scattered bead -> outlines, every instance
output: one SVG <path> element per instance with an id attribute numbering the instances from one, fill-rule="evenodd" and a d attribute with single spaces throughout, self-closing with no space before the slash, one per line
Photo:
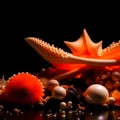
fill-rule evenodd
<path id="1" fill-rule="evenodd" d="M 61 99 L 65 98 L 66 94 L 66 90 L 61 86 L 56 86 L 52 91 L 52 96 L 56 99 Z"/>
<path id="2" fill-rule="evenodd" d="M 68 108 L 72 108 L 73 106 L 71 105 L 73 105 L 72 101 L 68 101 L 67 104 Z"/>
<path id="3" fill-rule="evenodd" d="M 65 109 L 67 105 L 65 102 L 61 102 L 60 105 L 60 107 L 61 109 Z"/>
<path id="4" fill-rule="evenodd" d="M 48 81 L 47 85 L 47 89 L 51 91 L 57 86 L 59 86 L 59 82 L 57 80 L 53 79 L 52 79 Z"/>
<path id="5" fill-rule="evenodd" d="M 111 97 L 109 97 L 107 101 L 108 105 L 114 105 L 115 103 L 115 98 Z"/>
<path id="6" fill-rule="evenodd" d="M 120 72 L 116 71 L 114 71 L 111 76 L 112 80 L 116 81 L 116 82 L 120 80 Z"/>

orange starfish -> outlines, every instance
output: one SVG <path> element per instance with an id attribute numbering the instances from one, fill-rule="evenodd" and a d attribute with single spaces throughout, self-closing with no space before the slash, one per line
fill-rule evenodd
<path id="1" fill-rule="evenodd" d="M 65 44 L 69 47 L 72 52 L 72 53 L 65 52 L 65 51 L 59 48 L 55 47 L 53 46 L 55 45 L 51 45 L 48 43 L 44 42 L 44 41 L 34 37 L 28 37 L 24 39 L 40 54 L 43 58 L 49 62 L 54 66 L 61 69 L 70 69 L 68 70 L 75 68 L 79 68 L 83 67 L 87 65 L 98 66 L 115 66 L 120 64 L 119 56 L 120 50 L 120 42 L 112 44 L 108 47 L 104 49 L 102 49 L 102 41 L 101 41 L 97 43 L 92 42 L 92 41 L 87 33 L 85 29 L 84 28 L 83 33 L 79 39 L 73 42 L 64 41 Z M 112 53 L 115 52 L 114 54 Z"/>

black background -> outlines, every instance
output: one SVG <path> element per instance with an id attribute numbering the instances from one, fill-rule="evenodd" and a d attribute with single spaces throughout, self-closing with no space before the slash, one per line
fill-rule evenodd
<path id="1" fill-rule="evenodd" d="M 103 40 L 103 47 L 107 47 L 113 40 L 117 42 L 120 38 L 120 17 L 119 19 L 120 11 L 119 6 L 112 4 L 111 5 L 97 2 L 95 3 L 86 2 L 82 4 L 80 0 L 78 3 L 68 2 L 67 3 L 61 2 L 54 3 L 48 2 L 43 3 L 37 2 L 30 2 L 22 3 L 18 2 L 1 4 L 2 8 L 0 14 L 1 15 L 0 20 L 0 58 L 0 77 L 4 74 L 7 79 L 9 77 L 15 73 L 20 72 L 40 72 L 41 68 L 48 67 L 50 64 L 39 55 L 25 42 L 24 38 L 32 36 L 41 38 L 49 43 L 61 48 L 65 50 L 68 50 L 66 46 L 63 43 L 64 40 L 71 41 L 77 40 L 80 36 L 84 28 L 86 29 L 89 35 L 94 42 L 99 42 L 97 41 Z"/>

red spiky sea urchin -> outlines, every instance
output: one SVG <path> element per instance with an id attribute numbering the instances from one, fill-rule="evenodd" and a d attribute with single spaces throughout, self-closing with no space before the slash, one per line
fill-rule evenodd
<path id="1" fill-rule="evenodd" d="M 36 76 L 31 74 L 27 72 L 25 73 L 19 73 L 15 75 L 14 75 L 10 78 L 9 79 L 7 84 L 6 85 L 4 92 L 5 101 L 9 103 L 16 104 L 34 104 L 39 103 L 42 98 L 44 94 L 44 90 L 42 85 L 40 81 Z"/>

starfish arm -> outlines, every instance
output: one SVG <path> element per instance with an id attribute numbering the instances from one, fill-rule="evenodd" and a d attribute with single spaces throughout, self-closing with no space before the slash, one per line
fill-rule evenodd
<path id="1" fill-rule="evenodd" d="M 111 59 L 111 58 L 120 60 L 120 39 L 119 41 L 115 43 L 116 42 L 112 42 L 109 46 L 104 49 L 103 50 L 101 57 L 102 58 L 107 59 Z"/>
<path id="2" fill-rule="evenodd" d="M 86 29 L 83 30 L 83 34 L 87 47 L 87 48 L 89 52 L 92 56 L 98 56 L 96 57 L 101 56 L 102 50 L 102 41 L 98 42 L 99 43 L 94 43 L 89 36 L 86 30 Z"/>
<path id="3" fill-rule="evenodd" d="M 61 74 L 53 77 L 50 79 L 55 79 L 59 81 L 65 79 L 66 79 L 66 80 L 70 78 L 70 79 L 73 78 L 79 74 L 81 74 L 81 69 L 74 69 L 76 70 L 72 70 Z"/>
<path id="4" fill-rule="evenodd" d="M 63 49 L 58 49 L 58 48 L 51 45 L 37 38 L 33 37 L 28 37 L 24 39 L 38 52 L 39 56 L 40 55 L 46 60 L 52 64 L 57 63 L 66 63 L 73 64 L 71 63 L 76 64 L 82 64 L 102 66 L 105 65 L 116 65 L 120 64 L 120 61 L 118 60 L 111 59 L 109 60 L 105 59 L 107 60 L 103 59 L 93 59 L 81 57 L 75 56 L 62 50 Z"/>
<path id="5" fill-rule="evenodd" d="M 96 66 L 103 66 L 116 65 L 120 64 L 120 60 L 110 59 L 98 59 L 86 58 L 74 56 L 68 55 L 68 60 L 70 60 L 70 63 L 83 64 L 91 65 Z"/>
<path id="6" fill-rule="evenodd" d="M 84 42 L 85 42 L 82 38 L 81 36 L 79 39 L 73 42 L 65 41 L 64 42 L 66 46 L 70 49 L 73 55 L 80 56 L 87 52 L 86 50 L 88 49 L 86 49 L 87 47 Z"/>
<path id="7" fill-rule="evenodd" d="M 69 46 L 69 48 L 72 52 L 73 55 L 82 57 L 86 57 L 90 58 L 88 57 L 96 58 L 100 56 L 101 56 L 102 50 L 102 41 L 98 42 L 99 43 L 94 43 L 89 36 L 86 30 L 84 29 L 82 34 L 77 40 L 72 42 L 66 41 L 63 42 L 65 43 L 68 48 Z"/>

